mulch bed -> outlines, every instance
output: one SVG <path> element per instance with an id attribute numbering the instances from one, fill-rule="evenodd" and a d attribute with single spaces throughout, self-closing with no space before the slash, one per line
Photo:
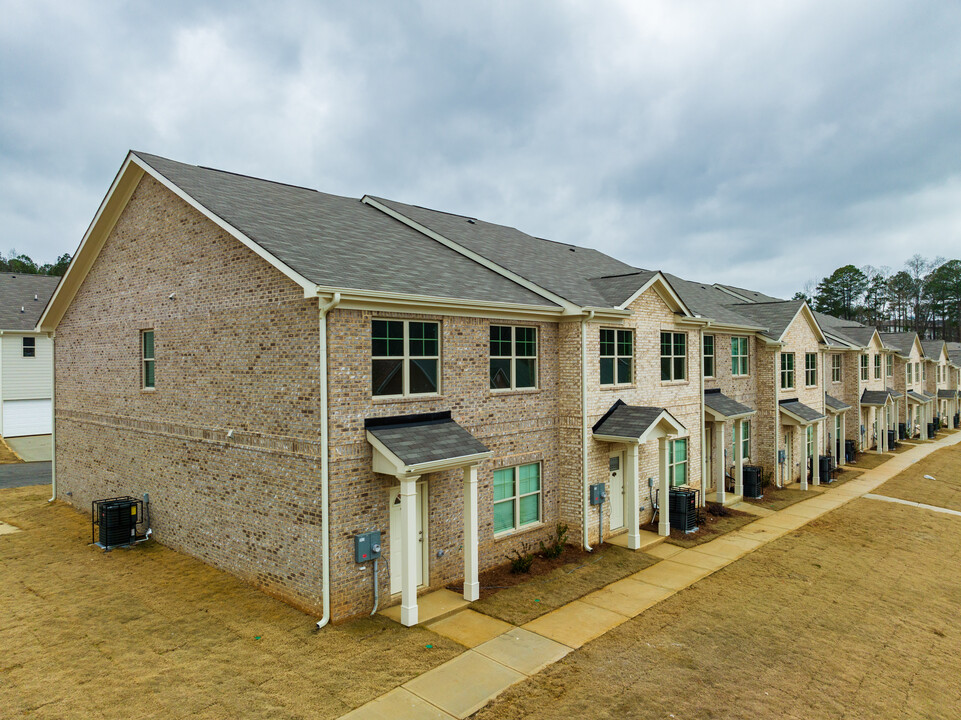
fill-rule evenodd
<path id="1" fill-rule="evenodd" d="M 548 574 L 559 568 L 566 566 L 575 566 L 595 560 L 604 551 L 613 547 L 605 543 L 596 547 L 594 552 L 587 552 L 580 547 L 570 544 L 566 545 L 564 551 L 560 556 L 553 558 L 546 558 L 536 555 L 529 572 L 525 573 L 511 573 L 511 563 L 508 562 L 479 574 L 480 592 L 480 600 L 495 594 L 501 590 L 521 584 L 528 581 L 532 578 Z M 449 584 L 448 589 L 459 593 L 463 593 L 463 585 L 459 583 Z"/>
<path id="2" fill-rule="evenodd" d="M 671 535 L 664 541 L 671 544 L 687 548 L 696 546 L 713 540 L 759 518 L 755 515 L 725 507 L 726 515 L 721 517 L 713 515 L 705 509 L 701 511 L 704 521 L 700 523 L 697 531 L 692 533 L 686 533 L 678 529 L 671 528 Z M 641 527 L 642 529 L 657 533 L 659 528 L 656 523 Z"/>

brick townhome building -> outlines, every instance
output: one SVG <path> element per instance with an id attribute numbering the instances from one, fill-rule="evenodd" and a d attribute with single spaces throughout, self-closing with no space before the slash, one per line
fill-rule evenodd
<path id="1" fill-rule="evenodd" d="M 464 598 L 477 599 L 479 571 L 502 563 L 508 553 L 545 539 L 563 522 L 588 549 L 602 532 L 625 535 L 627 547 L 639 547 L 639 529 L 673 485 L 722 492 L 729 473 L 735 498 L 741 491 L 740 467 L 746 458 L 786 482 L 808 482 L 802 458 L 833 450 L 831 418 L 858 412 L 861 387 L 832 401 L 825 358 L 832 349 L 846 358 L 864 352 L 863 344 L 828 333 L 806 305 L 726 286 L 703 286 L 635 267 L 590 249 L 540 239 L 504 226 L 373 197 L 347 198 L 130 152 L 38 326 L 55 335 L 55 496 L 86 509 L 95 498 L 150 493 L 153 537 L 248 579 L 266 591 L 323 616 L 320 624 L 369 612 L 374 591 L 369 563 L 354 562 L 354 535 L 380 530 L 386 571 L 379 576 L 379 596 L 401 604 L 402 623 L 418 622 L 417 594 L 463 580 Z M 590 502 L 590 486 L 604 482 L 609 493 L 600 520 Z M 668 533 L 669 514 L 662 506 L 657 530 Z"/>

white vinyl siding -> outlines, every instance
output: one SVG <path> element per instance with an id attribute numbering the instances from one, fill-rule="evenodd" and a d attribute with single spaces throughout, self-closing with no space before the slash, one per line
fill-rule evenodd
<path id="1" fill-rule="evenodd" d="M 52 359 L 53 341 L 45 336 L 35 336 L 35 357 L 23 357 L 23 336 L 6 333 L 0 339 L 0 348 L 2 367 L 2 396 L 4 400 L 39 399 L 49 399 L 52 395 Z"/>

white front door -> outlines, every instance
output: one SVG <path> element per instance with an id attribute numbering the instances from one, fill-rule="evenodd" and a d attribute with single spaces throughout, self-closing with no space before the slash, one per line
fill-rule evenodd
<path id="1" fill-rule="evenodd" d="M 610 530 L 615 530 L 625 526 L 624 477 L 624 460 L 622 452 L 610 454 L 609 461 L 608 497 L 610 504 Z"/>
<path id="2" fill-rule="evenodd" d="M 389 495 L 390 510 L 389 521 L 390 554 L 389 558 L 390 590 L 391 594 L 400 593 L 402 589 L 401 541 L 400 487 L 390 488 Z M 425 520 L 427 505 L 425 500 L 426 492 L 426 483 L 417 483 L 416 506 L 417 527 L 416 532 L 420 550 L 417 554 L 416 580 L 418 587 L 427 585 L 425 569 L 429 566 L 426 558 L 427 548 L 427 539 L 425 533 Z"/>

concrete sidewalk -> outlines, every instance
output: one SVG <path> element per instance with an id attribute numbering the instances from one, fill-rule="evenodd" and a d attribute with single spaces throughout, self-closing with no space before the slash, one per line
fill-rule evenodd
<path id="1" fill-rule="evenodd" d="M 726 535 L 688 550 L 672 545 L 658 545 L 647 552 L 661 558 L 661 562 L 585 596 L 517 628 L 466 608 L 427 627 L 470 648 L 465 653 L 393 690 L 344 716 L 353 720 L 451 719 L 468 717 L 512 685 L 536 673 L 571 652 L 756 549 L 857 498 L 867 495 L 891 478 L 934 451 L 961 442 L 961 434 L 953 434 L 895 456 L 837 488 L 822 487 L 823 493 L 765 516 Z"/>

